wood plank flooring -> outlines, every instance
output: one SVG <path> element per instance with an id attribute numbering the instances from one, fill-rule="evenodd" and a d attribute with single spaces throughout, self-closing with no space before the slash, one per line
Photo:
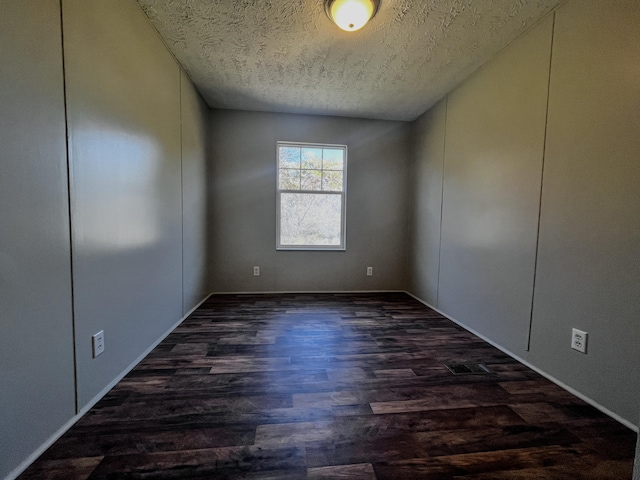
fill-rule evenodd
<path id="1" fill-rule="evenodd" d="M 143 479 L 453 479 L 631 479 L 636 434 L 403 293 L 381 294 L 320 294 L 224 295 L 211 297 L 21 476 L 20 480 Z M 491 368 L 492 374 L 454 376 L 443 364 L 481 362 Z"/>

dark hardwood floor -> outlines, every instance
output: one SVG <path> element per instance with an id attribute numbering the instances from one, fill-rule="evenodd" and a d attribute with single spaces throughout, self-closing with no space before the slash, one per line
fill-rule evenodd
<path id="1" fill-rule="evenodd" d="M 403 293 L 384 294 L 335 294 L 228 295 L 214 296 L 198 309 L 19 478 L 23 479 L 404 479 L 631 479 L 636 434 Z M 483 362 L 493 373 L 454 375 L 442 364 L 463 364 Z"/>

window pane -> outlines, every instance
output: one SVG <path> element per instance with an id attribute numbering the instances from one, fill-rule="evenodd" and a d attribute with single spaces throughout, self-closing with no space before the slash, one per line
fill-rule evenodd
<path id="1" fill-rule="evenodd" d="M 318 148 L 302 148 L 302 169 L 322 169 L 322 149 Z"/>
<path id="2" fill-rule="evenodd" d="M 294 147 L 279 147 L 279 166 L 282 168 L 300 168 L 301 149 Z"/>
<path id="3" fill-rule="evenodd" d="M 315 190 L 319 191 L 322 190 L 322 170 L 301 170 L 301 190 Z"/>
<path id="4" fill-rule="evenodd" d="M 277 249 L 301 249 L 314 248 L 330 250 L 344 249 L 344 207 L 346 184 L 346 146 L 338 145 L 290 144 L 278 142 L 277 150 L 279 203 L 280 207 L 277 213 L 279 237 L 277 241 Z"/>
<path id="5" fill-rule="evenodd" d="M 279 188 L 283 190 L 300 190 L 300 170 L 295 169 L 280 169 Z"/>
<path id="6" fill-rule="evenodd" d="M 343 171 L 323 171 L 323 181 L 322 190 L 327 191 L 342 191 L 343 187 L 343 183 L 342 181 L 343 175 Z"/>
<path id="7" fill-rule="evenodd" d="M 331 170 L 344 170 L 344 151 L 341 149 L 323 149 L 323 168 Z"/>
<path id="8" fill-rule="evenodd" d="M 302 245 L 335 246 L 341 245 L 342 199 L 342 195 L 292 193 L 281 193 L 280 232 L 281 245 Z"/>

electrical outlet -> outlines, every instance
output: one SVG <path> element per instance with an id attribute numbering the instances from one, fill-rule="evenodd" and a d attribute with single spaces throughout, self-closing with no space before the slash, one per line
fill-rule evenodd
<path id="1" fill-rule="evenodd" d="M 256 276 L 260 276 L 260 267 L 258 266 L 254 266 L 253 269 L 253 275 Z"/>
<path id="2" fill-rule="evenodd" d="M 580 352 L 586 354 L 587 345 L 588 333 L 574 328 L 572 329 L 572 333 L 571 348 Z"/>
<path id="3" fill-rule="evenodd" d="M 94 358 L 103 353 L 105 349 L 104 336 L 104 331 L 100 331 L 92 336 L 93 358 Z"/>
<path id="4" fill-rule="evenodd" d="M 366 274 L 368 276 L 372 276 L 373 274 L 373 268 L 371 267 L 367 267 Z"/>

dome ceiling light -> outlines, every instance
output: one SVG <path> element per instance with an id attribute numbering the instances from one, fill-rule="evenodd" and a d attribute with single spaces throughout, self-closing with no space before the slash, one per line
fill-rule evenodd
<path id="1" fill-rule="evenodd" d="M 350 32 L 359 30 L 375 15 L 378 9 L 380 0 L 325 0 L 325 10 L 329 18 L 341 29 Z"/>

